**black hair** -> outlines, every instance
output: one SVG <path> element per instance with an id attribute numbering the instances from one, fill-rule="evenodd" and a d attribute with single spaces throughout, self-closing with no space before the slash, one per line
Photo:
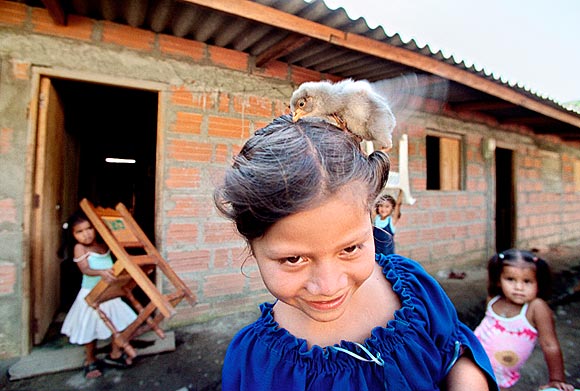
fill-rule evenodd
<path id="1" fill-rule="evenodd" d="M 391 204 L 394 209 L 396 205 L 396 201 L 394 197 L 390 195 L 386 194 L 381 196 L 376 200 L 375 205 L 375 213 L 379 214 L 378 210 L 379 206 L 385 202 L 387 202 L 391 203 Z"/>
<path id="2" fill-rule="evenodd" d="M 302 119 L 294 123 L 290 115 L 283 115 L 255 133 L 245 144 L 234 160 L 233 165 L 226 170 L 223 184 L 214 191 L 214 200 L 217 208 L 225 216 L 235 222 L 238 232 L 249 242 L 264 235 L 267 229 L 282 218 L 309 208 L 343 189 L 347 184 L 360 183 L 365 192 L 361 196 L 361 201 L 370 212 L 373 202 L 382 189 L 388 178 L 390 163 L 388 156 L 379 150 L 367 156 L 363 154 L 358 143 L 346 132 L 320 119 Z"/>
<path id="3" fill-rule="evenodd" d="M 62 242 L 57 252 L 58 257 L 64 260 L 73 258 L 73 250 L 74 246 L 77 242 L 73 234 L 73 230 L 74 226 L 78 224 L 86 221 L 90 221 L 86 215 L 83 211 L 79 209 L 69 216 L 69 217 L 62 227 Z"/>
<path id="4" fill-rule="evenodd" d="M 548 301 L 551 294 L 551 273 L 549 265 L 547 261 L 528 251 L 515 249 L 509 249 L 494 255 L 488 260 L 488 295 L 492 297 L 503 295 L 500 285 L 499 287 L 500 278 L 504 265 L 510 266 L 519 261 L 522 261 L 530 264 L 530 266 L 535 268 L 538 287 L 538 297 Z"/>

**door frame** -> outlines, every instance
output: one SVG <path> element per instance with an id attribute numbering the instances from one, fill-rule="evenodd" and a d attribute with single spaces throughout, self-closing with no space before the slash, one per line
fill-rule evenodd
<path id="1" fill-rule="evenodd" d="M 25 173 L 25 185 L 23 205 L 23 246 L 22 289 L 21 294 L 22 300 L 21 327 L 22 331 L 20 344 L 22 355 L 28 355 L 33 348 L 33 331 L 32 326 L 34 305 L 31 288 L 33 273 L 31 262 L 32 246 L 34 196 L 34 187 L 37 164 L 36 157 L 36 152 L 38 144 L 37 131 L 39 118 L 38 105 L 40 97 L 40 85 L 42 77 L 47 77 L 51 79 L 64 79 L 72 81 L 94 83 L 124 88 L 131 88 L 158 93 L 157 117 L 156 158 L 154 217 L 155 238 L 160 238 L 162 231 L 161 206 L 159 200 L 163 199 L 163 191 L 164 153 L 163 142 L 166 128 L 164 112 L 170 88 L 168 84 L 128 78 L 104 75 L 96 73 L 62 69 L 56 69 L 33 66 L 31 74 L 31 91 L 29 105 L 29 114 L 27 130 L 26 164 Z M 160 286 L 160 281 L 156 281 L 157 285 Z"/>
<path id="2" fill-rule="evenodd" d="M 517 207 L 516 158 L 515 151 L 511 148 L 499 145 L 495 150 L 494 156 L 495 162 L 495 173 L 494 192 L 495 206 L 494 211 L 495 253 L 503 251 L 509 248 L 516 246 L 517 240 Z M 502 172 L 502 177 L 508 181 L 510 186 L 509 191 L 502 191 L 503 196 L 503 200 L 498 200 L 498 195 L 500 179 L 496 173 Z M 508 212 L 509 216 L 507 216 L 506 221 L 498 221 L 497 214 L 501 206 L 500 203 L 509 205 Z M 506 239 L 507 247 L 499 249 L 499 244 L 497 239 L 501 231 L 509 235 L 509 239 Z M 499 167 L 498 164 L 502 162 L 498 158 L 498 153 L 509 156 L 510 160 L 510 167 Z M 506 222 L 510 225 L 507 227 L 500 229 L 499 225 Z"/>

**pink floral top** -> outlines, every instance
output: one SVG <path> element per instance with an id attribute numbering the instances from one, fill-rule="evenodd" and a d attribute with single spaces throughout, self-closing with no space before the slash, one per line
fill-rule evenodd
<path id="1" fill-rule="evenodd" d="M 537 330 L 531 325 L 526 316 L 528 304 L 524 304 L 519 314 L 510 318 L 503 317 L 494 312 L 492 306 L 501 296 L 496 296 L 488 303 L 485 316 L 474 332 L 482 344 L 491 362 L 499 387 L 506 388 L 513 386 L 520 378 L 519 370 L 527 360 L 533 351 L 538 335 Z"/>

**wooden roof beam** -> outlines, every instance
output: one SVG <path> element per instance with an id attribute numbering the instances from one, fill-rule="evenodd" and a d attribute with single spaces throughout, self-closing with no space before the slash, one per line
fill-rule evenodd
<path id="1" fill-rule="evenodd" d="M 526 117 L 513 117 L 501 122 L 504 124 L 527 125 L 533 126 L 536 125 L 547 125 L 554 121 L 549 118 L 538 116 L 528 116 Z"/>
<path id="2" fill-rule="evenodd" d="M 503 101 L 477 101 L 475 102 L 451 103 L 450 107 L 455 110 L 474 111 L 502 110 L 503 109 L 513 109 L 514 104 L 509 102 Z"/>
<path id="3" fill-rule="evenodd" d="M 59 25 L 63 25 L 63 26 L 67 24 L 67 17 L 61 4 L 59 0 L 42 0 L 42 2 L 46 8 L 49 14 L 53 20 L 55 24 Z"/>
<path id="4" fill-rule="evenodd" d="M 277 59 L 284 56 L 309 42 L 312 38 L 303 35 L 295 34 L 291 34 L 256 57 L 256 67 L 261 67 L 269 62 Z"/>
<path id="5" fill-rule="evenodd" d="M 242 18 L 251 20 L 324 41 L 342 47 L 361 52 L 380 58 L 396 62 L 425 71 L 456 82 L 507 101 L 580 128 L 580 116 L 574 115 L 545 104 L 522 94 L 505 85 L 500 84 L 479 76 L 468 71 L 413 51 L 398 47 L 360 35 L 346 32 L 330 27 L 248 0 L 181 0 L 183 1 L 219 11 Z"/>

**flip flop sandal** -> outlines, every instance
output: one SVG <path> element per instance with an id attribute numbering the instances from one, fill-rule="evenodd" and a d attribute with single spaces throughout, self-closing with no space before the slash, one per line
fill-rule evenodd
<path id="1" fill-rule="evenodd" d="M 98 377 L 102 376 L 102 367 L 100 362 L 99 361 L 95 361 L 89 364 L 84 364 L 83 367 L 84 377 L 88 379 L 98 378 Z M 96 376 L 92 376 L 88 377 L 89 374 L 96 371 L 100 373 Z"/>
<path id="2" fill-rule="evenodd" d="M 109 366 L 123 369 L 128 368 L 132 366 L 132 364 L 127 364 L 126 360 L 129 358 L 126 354 L 127 353 L 123 353 L 122 355 L 117 358 L 112 358 L 108 353 L 103 360 L 104 363 Z"/>

